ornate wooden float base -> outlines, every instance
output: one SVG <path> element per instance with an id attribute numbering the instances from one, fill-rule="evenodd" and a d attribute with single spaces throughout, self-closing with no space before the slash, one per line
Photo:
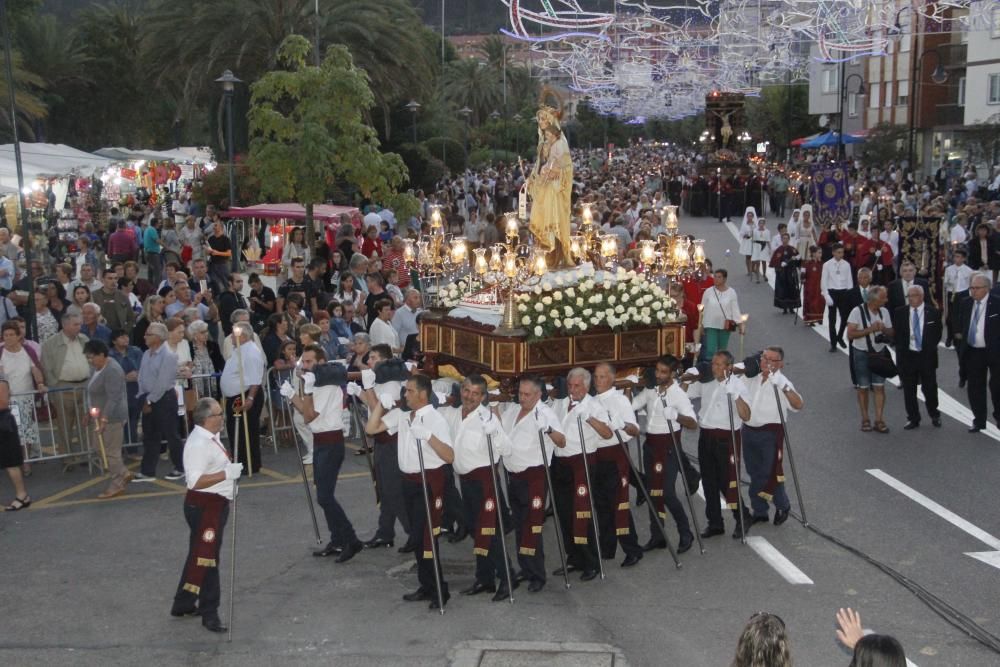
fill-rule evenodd
<path id="1" fill-rule="evenodd" d="M 463 376 L 472 373 L 485 373 L 498 380 L 504 393 L 511 394 L 517 377 L 526 374 L 536 374 L 547 379 L 565 374 L 573 367 L 580 366 L 592 368 L 598 363 L 609 362 L 620 368 L 649 365 L 664 354 L 684 357 L 684 321 L 671 322 L 659 327 L 634 328 L 616 333 L 604 328 L 572 336 L 559 336 L 529 342 L 527 335 L 503 335 L 491 326 L 479 323 L 469 318 L 455 318 L 435 313 L 429 313 L 421 318 L 420 336 L 425 358 L 425 370 L 433 377 L 438 377 L 438 367 L 452 364 Z"/>

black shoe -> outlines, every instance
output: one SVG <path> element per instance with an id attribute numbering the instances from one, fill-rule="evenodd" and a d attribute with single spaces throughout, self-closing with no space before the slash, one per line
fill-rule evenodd
<path id="1" fill-rule="evenodd" d="M 678 544 L 677 553 L 682 554 L 690 550 L 692 546 L 694 541 L 694 537 L 692 533 L 688 532 L 680 537 L 679 546 Z"/>
<path id="2" fill-rule="evenodd" d="M 345 547 L 335 560 L 336 563 L 343 563 L 350 560 L 364 548 L 364 544 L 360 540 L 355 540 L 354 542 Z"/>
<path id="3" fill-rule="evenodd" d="M 463 541 L 468 535 L 468 531 L 463 525 L 453 532 L 448 538 L 448 543 L 457 543 Z"/>
<path id="4" fill-rule="evenodd" d="M 510 596 L 510 592 L 507 587 L 505 583 L 502 583 L 492 598 L 491 598 L 493 602 L 497 602 L 508 599 Z M 514 581 L 513 586 L 515 590 L 519 587 L 519 583 L 515 582 Z"/>
<path id="5" fill-rule="evenodd" d="M 200 610 L 195 606 L 180 608 L 176 606 L 173 606 L 170 612 L 171 616 L 175 617 L 196 616 L 200 615 Z"/>
<path id="6" fill-rule="evenodd" d="M 572 564 L 568 564 L 566 568 L 566 574 L 582 570 L 577 566 Z M 553 576 L 563 576 L 564 572 L 562 567 L 561 567 L 552 572 Z"/>
<path id="7" fill-rule="evenodd" d="M 514 581 L 518 583 L 529 580 L 529 577 L 523 570 L 516 573 L 514 577 Z"/>
<path id="8" fill-rule="evenodd" d="M 600 572 L 596 569 L 591 569 L 589 570 L 584 570 L 580 578 L 582 582 L 583 581 L 590 581 L 597 577 Z"/>
<path id="9" fill-rule="evenodd" d="M 416 545 L 411 542 L 407 542 L 401 547 L 396 551 L 402 554 L 411 553 L 416 550 Z"/>
<path id="10" fill-rule="evenodd" d="M 847 349 L 847 345 L 843 338 L 837 338 L 837 343 L 841 348 L 846 349 Z"/>
<path id="11" fill-rule="evenodd" d="M 960 388 L 964 388 L 966 385 L 966 379 L 962 378 L 961 377 L 958 387 Z"/>
<path id="12" fill-rule="evenodd" d="M 942 424 L 940 416 L 936 416 L 931 419 L 932 424 L 935 428 L 939 428 L 943 425 Z"/>
<path id="13" fill-rule="evenodd" d="M 787 509 L 784 510 L 778 509 L 775 514 L 773 522 L 775 526 L 779 526 L 786 522 L 789 516 L 789 510 Z"/>
<path id="14" fill-rule="evenodd" d="M 218 633 L 224 633 L 228 632 L 228 628 L 224 626 L 218 616 L 213 616 L 211 617 L 203 617 L 202 622 L 203 627 L 211 632 Z"/>
<path id="15" fill-rule="evenodd" d="M 391 548 L 394 546 L 394 542 L 391 540 L 386 540 L 382 538 L 376 537 L 364 543 L 363 547 L 367 549 L 384 548 Z"/>
<path id="16" fill-rule="evenodd" d="M 541 591 L 545 585 L 545 581 L 536 580 L 532 580 L 528 585 L 527 590 L 532 593 L 536 593 Z"/>
<path id="17" fill-rule="evenodd" d="M 641 552 L 639 553 L 629 554 L 622 562 L 620 566 L 624 568 L 631 567 L 639 563 L 642 558 Z"/>
<path id="18" fill-rule="evenodd" d="M 657 540 L 655 539 L 649 539 L 651 540 L 641 547 L 645 553 L 646 552 L 651 551 L 655 549 L 666 549 L 666 544 L 665 540 L 661 539 Z"/>
<path id="19" fill-rule="evenodd" d="M 430 600 L 432 596 L 429 591 L 422 589 L 418 589 L 412 593 L 404 594 L 402 597 L 404 601 L 412 602 L 416 602 Z"/>
<path id="20" fill-rule="evenodd" d="M 701 533 L 701 538 L 706 539 L 716 536 L 722 535 L 726 532 L 723 527 L 716 527 L 708 526 Z"/>
<path id="21" fill-rule="evenodd" d="M 313 551 L 313 557 L 327 557 L 333 555 L 339 555 L 343 550 L 343 548 L 339 546 L 335 546 L 332 542 L 326 545 L 323 549 L 319 550 Z"/>
<path id="22" fill-rule="evenodd" d="M 738 520 L 732 534 L 732 539 L 743 539 L 750 531 L 752 524 L 750 517 L 746 517 L 742 523 L 742 525 Z"/>
<path id="23" fill-rule="evenodd" d="M 969 428 L 967 432 L 970 433 L 978 433 L 983 430 L 984 427 L 976 426 L 978 425 L 973 425 L 973 426 Z"/>
<path id="24" fill-rule="evenodd" d="M 646 503 L 646 499 L 644 495 L 640 494 L 637 499 L 636 502 L 636 507 L 640 507 Z"/>
<path id="25" fill-rule="evenodd" d="M 828 352 L 833 353 L 837 352 L 837 348 L 835 344 L 831 344 L 831 345 Z"/>
<path id="26" fill-rule="evenodd" d="M 442 608 L 439 604 L 438 597 L 434 596 L 431 601 L 428 607 L 431 610 L 438 610 Z M 446 592 L 443 594 L 442 601 L 445 606 L 450 598 L 450 594 Z"/>
<path id="27" fill-rule="evenodd" d="M 477 581 L 470 588 L 460 591 L 460 594 L 466 596 L 471 596 L 486 592 L 495 593 L 497 589 L 495 585 L 489 585 L 481 583 Z"/>
<path id="28" fill-rule="evenodd" d="M 919 421 L 907 421 L 903 428 L 906 430 L 913 430 L 919 427 Z"/>
<path id="29" fill-rule="evenodd" d="M 766 515 L 760 516 L 755 515 L 751 517 L 750 525 L 754 525 L 760 523 L 767 523 L 769 520 L 769 516 Z"/>

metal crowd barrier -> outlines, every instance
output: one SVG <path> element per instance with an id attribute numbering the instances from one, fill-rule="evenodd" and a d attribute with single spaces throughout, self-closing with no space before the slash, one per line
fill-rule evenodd
<path id="1" fill-rule="evenodd" d="M 18 424 L 26 463 L 86 458 L 89 467 L 93 467 L 96 455 L 90 438 L 91 430 L 84 425 L 89 410 L 85 386 L 70 387 L 53 387 L 44 392 L 32 392 L 11 395 L 11 410 Z"/>
<path id="2" fill-rule="evenodd" d="M 292 380 L 293 368 L 281 369 L 270 367 L 265 374 L 265 405 L 268 417 L 270 437 L 274 453 L 278 451 L 279 434 L 289 432 L 289 442 L 294 445 L 294 427 L 292 410 L 290 404 L 279 394 L 279 388 L 283 382 Z M 277 422 L 280 416 L 282 423 Z"/>

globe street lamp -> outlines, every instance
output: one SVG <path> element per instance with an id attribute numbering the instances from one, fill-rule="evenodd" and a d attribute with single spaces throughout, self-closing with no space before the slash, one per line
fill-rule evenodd
<path id="1" fill-rule="evenodd" d="M 236 83 L 242 82 L 227 68 L 215 81 L 222 84 L 225 99 L 227 124 L 226 131 L 226 143 L 228 162 L 229 190 L 229 208 L 236 206 L 235 183 L 235 171 L 234 164 L 235 160 L 233 138 L 233 96 Z M 232 254 L 232 272 L 239 272 L 239 255 L 237 241 L 234 237 L 233 242 L 234 250 Z"/>
<path id="2" fill-rule="evenodd" d="M 415 145 L 417 142 L 417 137 L 416 118 L 418 110 L 423 106 L 414 100 L 412 100 L 404 106 L 412 113 L 412 140 Z"/>
<path id="3" fill-rule="evenodd" d="M 523 120 L 523 116 L 519 113 L 516 113 L 513 117 L 515 124 L 515 135 L 516 153 L 520 156 L 519 135 L 520 127 Z"/>
<path id="4" fill-rule="evenodd" d="M 458 113 L 464 120 L 464 147 L 466 166 L 468 166 L 468 139 L 469 119 L 473 111 L 472 109 L 466 106 L 459 110 Z"/>
<path id="5" fill-rule="evenodd" d="M 498 110 L 494 110 L 489 117 L 495 124 L 497 122 L 501 115 Z M 497 140 L 494 134 L 493 147 L 493 162 L 496 163 L 497 159 Z"/>

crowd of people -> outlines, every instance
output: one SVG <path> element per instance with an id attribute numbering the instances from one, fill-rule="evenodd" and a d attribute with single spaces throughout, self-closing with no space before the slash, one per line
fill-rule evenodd
<path id="1" fill-rule="evenodd" d="M 24 459 L 39 458 L 39 421 L 51 420 L 65 437 L 65 452 L 103 456 L 110 482 L 98 497 L 115 498 L 131 483 L 155 480 L 161 455 L 170 460 L 166 479 L 186 479 L 185 515 L 194 536 L 220 536 L 192 543 L 172 611 L 178 617 L 198 611 L 207 629 L 220 631 L 218 555 L 227 509 L 242 475 L 260 471 L 262 422 L 290 412 L 294 443 L 312 475 L 330 538 L 314 555 L 346 563 L 363 550 L 395 547 L 397 523 L 406 535 L 399 551 L 415 554 L 419 587 L 404 598 L 443 610 L 451 595 L 436 553 L 439 534 L 457 543 L 471 536 L 477 574 L 462 594 L 507 599 L 522 582 L 532 593 L 544 589 L 548 575 L 542 537 L 547 507 L 555 513 L 561 561 L 555 576 L 593 580 L 621 546 L 623 567 L 635 567 L 650 550 L 669 549 L 674 556 L 725 532 L 723 509 L 732 511 L 733 537 L 742 540 L 756 523 L 785 524 L 791 507 L 782 479 L 783 418 L 803 408 L 803 398 L 783 372 L 785 350 L 776 344 L 743 361 L 730 352 L 729 340 L 746 322 L 728 272 L 711 266 L 670 290 L 687 323 L 690 358 L 662 357 L 642 382 L 623 387 L 615 367 L 575 368 L 562 378 L 521 377 L 516 394 L 488 405 L 487 379 L 471 374 L 453 387 L 442 387 L 420 372 L 419 320 L 424 297 L 404 261 L 403 240 L 427 233 L 431 210 L 442 212 L 447 230 L 478 248 L 503 239 L 503 214 L 515 209 L 525 175 L 518 164 L 447 178 L 407 222 L 373 206 L 361 220 L 342 220 L 310 246 L 300 228 L 286 238 L 280 280 L 273 290 L 260 275 L 232 271 L 234 246 L 215 210 L 162 219 L 155 211 L 134 210 L 69 261 L 18 267 L 19 250 L 0 229 L 0 288 L 8 281 L 2 305 L 0 428 L 15 432 L 19 447 L 4 447 L 0 462 L 15 484 L 14 511 L 29 506 Z M 947 341 L 958 345 L 978 427 L 985 427 L 986 373 L 1000 365 L 991 319 L 1000 299 L 989 295 L 991 262 L 1000 259 L 996 199 L 984 202 L 979 185 L 941 192 L 936 180 L 919 187 L 892 170 L 858 173 L 850 219 L 820 226 L 804 192 L 777 170 L 756 189 L 778 215 L 791 198 L 792 216 L 772 233 L 753 197 L 737 230 L 748 276 L 761 283 L 775 269 L 775 306 L 814 325 L 829 319 L 831 349 L 849 344 L 864 429 L 885 433 L 882 348 L 896 337 L 898 371 L 905 391 L 909 429 L 919 425 L 915 387 L 922 384 L 931 421 L 939 426 L 933 379 L 942 320 L 949 322 Z M 575 215 L 586 206 L 603 232 L 617 236 L 620 267 L 642 269 L 639 243 L 665 232 L 664 206 L 675 205 L 697 214 L 698 155 L 637 146 L 607 161 L 596 152 L 576 152 Z M 335 494 L 352 415 L 360 415 L 380 498 L 378 530 L 363 542 Z M 901 221 L 914 211 L 941 218 L 952 267 L 944 275 L 946 313 L 938 313 L 928 284 L 900 254 Z M 639 544 L 628 486 L 639 488 L 635 504 L 649 503 L 649 541 Z M 706 493 L 705 528 L 682 502 L 700 482 Z M 676 442 L 681 429 L 698 430 L 698 470 Z M 122 458 L 122 444 L 143 445 L 139 471 L 130 473 Z M 27 299 L 33 299 L 37 341 L 26 338 Z M 633 465 L 624 442 L 640 437 L 642 465 Z M 502 538 L 504 524 L 514 530 L 517 556 L 509 558 Z M 748 501 L 737 484 L 744 466 L 750 480 Z M 678 539 L 675 549 L 664 523 L 669 511 Z M 868 414 L 868 393 L 874 397 L 874 425 Z"/>

